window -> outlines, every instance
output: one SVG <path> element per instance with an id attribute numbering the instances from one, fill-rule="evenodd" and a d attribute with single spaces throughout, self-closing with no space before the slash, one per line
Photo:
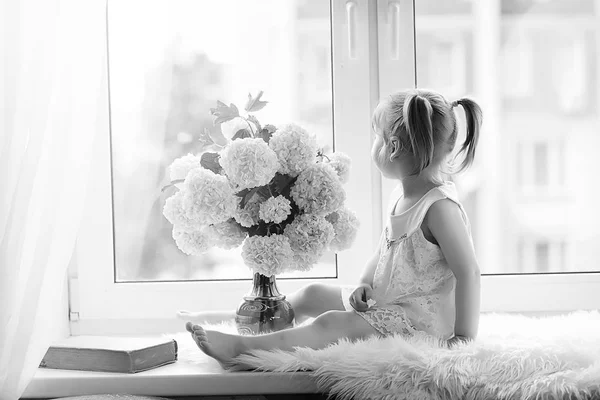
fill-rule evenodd
<path id="1" fill-rule="evenodd" d="M 480 177 L 479 206 L 471 219 L 479 235 L 473 239 L 482 246 L 477 251 L 484 261 L 481 266 L 485 273 L 513 272 L 519 268 L 500 262 L 502 254 L 511 247 L 505 233 L 544 224 L 544 220 L 559 219 L 562 228 L 576 229 L 578 218 L 584 218 L 584 211 L 572 213 L 580 199 L 599 194 L 595 185 L 584 185 L 576 192 L 569 192 L 566 183 L 585 151 L 571 155 L 577 135 L 591 140 L 592 132 L 600 132 L 600 127 L 593 116 L 580 133 L 573 132 L 578 122 L 553 107 L 554 101 L 565 102 L 576 104 L 583 96 L 582 88 L 597 88 L 597 78 L 586 73 L 593 65 L 587 58 L 585 39 L 598 29 L 589 7 L 593 2 L 582 2 L 577 10 L 557 1 L 535 3 L 525 10 L 510 2 L 497 1 L 482 5 L 470 4 L 473 8 L 467 12 L 460 8 L 447 12 L 448 19 L 462 21 L 467 15 L 470 23 L 465 34 L 473 39 L 473 50 L 462 54 L 464 70 L 475 72 L 468 75 L 465 87 L 473 89 L 460 95 L 471 94 L 480 100 L 484 108 L 484 126 L 477 162 L 467 175 L 476 174 Z M 431 40 L 432 36 L 447 36 L 448 27 L 439 21 L 441 12 L 433 8 L 430 1 L 416 1 L 417 25 L 417 54 L 444 54 L 437 43 Z M 432 69 L 450 70 L 448 62 L 440 64 L 439 59 L 417 58 L 417 86 L 430 87 L 430 73 Z M 535 249 L 538 272 L 548 272 L 549 258 L 555 255 L 541 242 Z M 534 205 L 545 210 L 535 221 L 530 210 Z M 577 172 L 593 182 L 595 172 L 583 169 Z M 557 85 L 562 87 L 551 94 L 546 90 Z M 512 99 L 516 95 L 530 94 L 526 99 Z M 494 225 L 490 212 L 499 216 Z M 497 77 L 502 77 L 502 85 L 495 85 Z M 547 43 L 546 33 L 550 35 L 553 44 Z M 590 235 L 600 235 L 600 230 L 595 229 Z M 529 214 L 527 218 L 517 218 L 525 213 Z M 561 217 L 569 213 L 566 223 Z M 585 245 L 575 242 L 576 247 Z"/>
<path id="2" fill-rule="evenodd" d="M 484 110 L 484 124 L 475 163 L 469 171 L 456 179 L 459 192 L 468 198 L 476 252 L 483 275 L 482 305 L 484 309 L 520 310 L 565 308 L 567 304 L 593 308 L 589 299 L 599 285 L 600 269 L 588 260 L 600 257 L 600 249 L 591 243 L 600 236 L 599 217 L 590 199 L 599 197 L 600 192 L 595 184 L 595 168 L 591 166 L 599 139 L 598 108 L 590 92 L 598 90 L 597 44 L 599 29 L 597 4 L 590 0 L 569 4 L 558 1 L 531 2 L 525 7 L 515 2 L 500 0 L 481 2 L 448 1 L 442 6 L 434 0 L 417 0 L 415 4 L 416 24 L 417 86 L 442 90 L 443 85 L 433 87 L 431 70 L 440 70 L 449 77 L 452 63 L 439 64 L 449 51 L 433 41 L 432 37 L 444 38 L 459 34 L 467 38 L 462 62 L 466 73 L 464 89 L 458 96 L 471 95 L 479 101 Z M 457 113 L 463 125 L 465 119 L 460 108 Z M 449 90 L 447 97 L 453 101 L 456 95 Z M 547 299 L 550 292 L 561 299 Z M 510 291 L 513 300 L 502 299 Z M 590 286 L 580 286 L 587 279 Z M 437 52 L 438 58 L 429 55 Z"/>
<path id="3" fill-rule="evenodd" d="M 600 307 L 598 302 L 600 213 L 596 205 L 600 192 L 595 182 L 596 149 L 600 148 L 598 109 L 598 10 L 590 0 L 569 4 L 557 1 L 534 2 L 526 8 L 504 0 L 483 2 L 418 0 L 414 2 L 386 0 L 363 2 L 332 0 L 329 5 L 304 0 L 240 2 L 246 13 L 227 13 L 233 0 L 219 2 L 178 0 L 150 5 L 130 1 L 109 3 L 111 21 L 124 27 L 109 34 L 114 177 L 111 181 L 111 149 L 108 135 L 98 139 L 85 219 L 78 240 L 76 266 L 71 273 L 80 294 L 79 303 L 70 305 L 79 312 L 78 333 L 127 322 L 137 330 L 141 319 L 150 319 L 154 328 L 170 322 L 176 309 L 235 309 L 250 283 L 237 254 L 214 254 L 202 260 L 164 254 L 156 261 L 159 246 L 150 246 L 151 261 L 143 257 L 144 234 L 156 234 L 149 218 L 159 202 L 154 195 L 161 184 L 166 163 L 193 148 L 197 126 L 211 126 L 199 110 L 206 110 L 216 98 L 239 103 L 250 90 L 264 89 L 272 103 L 265 110 L 273 120 L 295 118 L 317 132 L 322 140 L 353 157 L 352 180 L 347 184 L 348 206 L 357 212 L 362 225 L 354 248 L 304 277 L 278 281 L 279 289 L 286 294 L 316 279 L 341 284 L 355 284 L 382 228 L 382 211 L 394 184 L 382 178 L 370 161 L 370 115 L 379 98 L 402 88 L 432 86 L 453 99 L 472 94 L 484 108 L 484 126 L 474 166 L 456 179 L 472 224 L 475 246 L 482 274 L 482 311 L 552 311 Z M 229 30 L 197 35 L 199 19 Z M 113 241 L 129 232 L 137 238 L 121 242 L 113 259 Z M 123 207 L 123 200 L 137 195 L 143 197 L 137 206 Z M 136 30 L 127 29 L 129 14 L 136 12 Z M 205 13 L 183 12 L 187 7 L 206 7 Z M 254 56 L 267 59 L 278 68 L 252 61 Z M 266 30 L 239 18 L 243 14 L 250 22 L 260 19 Z M 558 54 L 553 51 L 553 43 L 560 43 Z M 230 261 L 230 271 L 220 275 Z M 465 121 L 459 109 L 460 124 Z"/>
<path id="4" fill-rule="evenodd" d="M 109 64 L 111 95 L 111 139 L 113 196 L 115 269 L 117 282 L 251 279 L 251 273 L 241 260 L 241 248 L 233 250 L 212 249 L 204 256 L 187 256 L 178 249 L 171 235 L 172 225 L 161 215 L 165 199 L 174 193 L 174 188 L 161 195 L 161 188 L 169 183 L 167 167 L 175 158 L 202 151 L 201 133 L 206 129 L 218 137 L 221 127 L 214 127 L 209 110 L 218 100 L 243 106 L 248 91 L 264 90 L 268 106 L 256 114 L 263 124 L 295 122 L 316 134 L 321 146 L 331 149 L 333 145 L 331 27 L 330 8 L 328 2 L 297 2 L 226 0 L 217 2 L 176 0 L 144 3 L 145 14 L 139 15 L 139 4 L 129 1 L 110 2 L 108 18 Z M 329 252 L 312 271 L 283 274 L 279 278 L 296 277 L 336 278 L 337 274 L 335 255 Z M 137 29 L 131 30 L 130 24 L 135 18 Z M 249 41 L 242 39 L 250 31 Z M 236 13 L 228 12 L 235 7 Z"/>
<path id="5" fill-rule="evenodd" d="M 131 321 L 154 320 L 172 320 L 177 309 L 234 310 L 251 287 L 251 274 L 236 252 L 214 252 L 203 258 L 186 257 L 173 247 L 161 211 L 160 187 L 165 183 L 165 168 L 174 158 L 196 150 L 198 136 L 202 128 L 215 130 L 208 111 L 217 100 L 243 103 L 249 91 L 263 90 L 270 104 L 256 116 L 272 123 L 295 121 L 317 134 L 322 145 L 347 153 L 355 164 L 350 182 L 346 184 L 347 206 L 356 212 L 362 224 L 355 247 L 336 256 L 330 254 L 322 259 L 322 264 L 308 273 L 277 277 L 281 293 L 290 293 L 312 281 L 325 279 L 333 283 L 354 284 L 373 248 L 373 239 L 381 218 L 380 193 L 371 189 L 380 185 L 366 149 L 371 147 L 370 111 L 375 105 L 370 93 L 374 78 L 370 66 L 373 52 L 369 48 L 368 7 L 375 9 L 372 4 L 349 4 L 339 1 L 326 2 L 258 0 L 194 1 L 187 0 L 144 2 L 128 1 L 109 1 L 107 22 L 111 104 L 112 144 L 109 136 L 98 138 L 84 221 L 78 238 L 76 264 L 71 272 L 72 311 L 79 313 L 79 320 L 71 326 L 79 333 L 109 329 L 120 333 Z M 136 29 L 131 29 L 131 19 L 136 20 Z M 158 329 L 159 323 L 147 329 Z"/>

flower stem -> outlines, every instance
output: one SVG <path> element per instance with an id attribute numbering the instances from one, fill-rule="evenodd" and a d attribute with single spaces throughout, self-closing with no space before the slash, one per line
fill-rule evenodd
<path id="1" fill-rule="evenodd" d="M 255 137 L 255 132 L 251 125 L 249 120 L 245 117 L 240 117 L 244 119 L 244 120 L 247 124 L 250 129 L 252 136 Z"/>
<path id="2" fill-rule="evenodd" d="M 331 162 L 331 159 L 326 155 L 325 155 L 324 151 L 320 150 L 317 153 L 317 157 L 319 157 L 321 162 L 323 162 L 323 159 L 326 158 L 328 162 Z"/>

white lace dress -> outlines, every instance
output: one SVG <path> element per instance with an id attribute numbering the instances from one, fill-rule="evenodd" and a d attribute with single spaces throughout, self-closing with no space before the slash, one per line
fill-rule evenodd
<path id="1" fill-rule="evenodd" d="M 454 334 L 455 311 L 455 277 L 450 269 L 440 248 L 426 239 L 421 229 L 421 225 L 430 205 L 442 199 L 449 199 L 458 204 L 462 212 L 464 221 L 470 231 L 469 223 L 465 212 L 458 200 L 455 187 L 452 182 L 446 182 L 441 186 L 432 189 L 407 211 L 396 215 L 390 214 L 397 202 L 393 203 L 386 226 L 380 240 L 380 256 L 374 276 L 373 287 L 373 299 L 377 303 L 365 312 L 358 312 L 353 309 L 349 302 L 349 296 L 356 287 L 342 286 L 341 294 L 346 310 L 356 312 L 370 324 L 383 336 L 399 333 L 411 336 L 420 331 L 444 339 L 450 338 Z"/>

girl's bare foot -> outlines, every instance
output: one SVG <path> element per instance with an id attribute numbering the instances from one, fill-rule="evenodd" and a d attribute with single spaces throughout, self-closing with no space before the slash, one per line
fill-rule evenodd
<path id="1" fill-rule="evenodd" d="M 228 369 L 234 366 L 233 359 L 248 349 L 242 337 L 237 335 L 226 334 L 216 331 L 204 330 L 201 326 L 188 322 L 185 327 L 191 334 L 193 339 L 198 346 L 204 353 L 217 360 L 224 369 Z"/>

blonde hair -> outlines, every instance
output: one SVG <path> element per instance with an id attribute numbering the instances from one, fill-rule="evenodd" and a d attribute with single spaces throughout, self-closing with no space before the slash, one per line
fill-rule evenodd
<path id="1" fill-rule="evenodd" d="M 407 155 L 412 156 L 414 163 L 414 169 L 411 174 L 418 175 L 430 165 L 440 164 L 454 149 L 458 134 L 458 126 L 454 108 L 460 104 L 465 111 L 467 126 L 466 138 L 456 157 L 464 153 L 464 158 L 459 168 L 451 173 L 462 171 L 469 167 L 473 162 L 480 133 L 482 118 L 482 112 L 480 106 L 470 98 L 463 98 L 449 103 L 441 94 L 430 90 L 418 89 L 410 89 L 393 94 L 376 108 L 372 118 L 373 130 L 381 132 L 386 144 L 394 137 L 399 141 L 401 150 Z"/>

